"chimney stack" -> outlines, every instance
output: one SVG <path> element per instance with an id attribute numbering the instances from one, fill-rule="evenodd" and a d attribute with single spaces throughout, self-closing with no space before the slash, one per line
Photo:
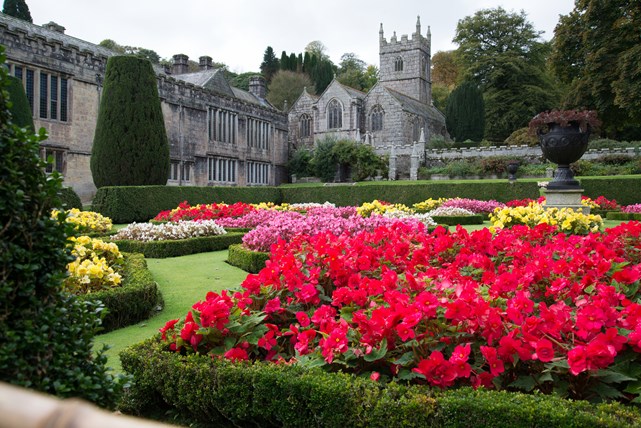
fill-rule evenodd
<path id="1" fill-rule="evenodd" d="M 254 95 L 260 99 L 265 99 L 266 95 L 266 85 L 264 77 L 260 76 L 253 76 L 249 78 L 249 92 Z"/>
<path id="2" fill-rule="evenodd" d="M 66 28 L 52 21 L 50 21 L 50 22 L 43 25 L 43 27 L 51 31 L 54 31 L 59 33 L 64 34 Z"/>
<path id="3" fill-rule="evenodd" d="M 212 58 L 209 56 L 202 56 L 200 57 L 199 58 L 199 66 L 201 70 L 209 70 L 213 68 L 212 62 Z"/>
<path id="4" fill-rule="evenodd" d="M 177 54 L 173 56 L 174 62 L 172 68 L 172 74 L 176 75 L 188 73 L 188 56 L 184 54 Z"/>

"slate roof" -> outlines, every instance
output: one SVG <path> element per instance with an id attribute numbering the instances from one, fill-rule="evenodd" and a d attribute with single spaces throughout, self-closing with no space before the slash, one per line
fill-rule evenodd
<path id="1" fill-rule="evenodd" d="M 382 87 L 400 103 L 402 109 L 411 113 L 422 116 L 438 117 L 439 116 L 444 117 L 442 113 L 435 107 L 431 105 L 425 104 L 417 100 L 387 87 Z"/>

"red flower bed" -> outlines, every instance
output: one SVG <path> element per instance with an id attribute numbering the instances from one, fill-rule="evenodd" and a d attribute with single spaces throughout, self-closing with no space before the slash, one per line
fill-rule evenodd
<path id="1" fill-rule="evenodd" d="M 162 211 L 152 220 L 157 221 L 167 221 L 176 222 L 186 220 L 215 220 L 221 218 L 233 218 L 240 217 L 256 209 L 253 206 L 242 202 L 238 202 L 230 205 L 224 203 L 200 204 L 192 207 L 187 201 L 183 201 L 177 208 L 170 210 Z"/>
<path id="2" fill-rule="evenodd" d="M 459 227 L 453 234 L 441 228 L 430 234 L 399 225 L 351 236 L 324 233 L 314 236 L 299 236 L 274 246 L 265 270 L 244 280 L 241 292 L 208 293 L 206 300 L 196 303 L 182 324 L 172 320 L 160 331 L 170 350 L 189 353 L 195 351 L 233 360 L 256 359 L 337 369 L 384 379 L 409 380 L 445 388 L 460 385 L 506 389 L 538 390 L 578 398 L 607 397 L 633 401 L 641 392 L 641 309 L 639 289 L 641 274 L 641 223 L 631 222 L 606 231 L 582 236 L 567 236 L 544 224 L 531 229 L 520 225 L 492 234 L 486 229 L 470 233 Z"/>

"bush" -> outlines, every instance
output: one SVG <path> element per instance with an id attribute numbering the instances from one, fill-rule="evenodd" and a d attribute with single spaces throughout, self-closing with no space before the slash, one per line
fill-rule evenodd
<path id="1" fill-rule="evenodd" d="M 250 273 L 258 273 L 261 269 L 265 267 L 265 262 L 269 259 L 270 255 L 268 252 L 250 251 L 239 244 L 229 246 L 228 260 L 226 261 L 231 265 Z"/>
<path id="2" fill-rule="evenodd" d="M 608 220 L 628 221 L 630 220 L 641 221 L 641 213 L 635 213 L 615 212 L 607 212 L 606 216 Z"/>
<path id="3" fill-rule="evenodd" d="M 166 184 L 169 174 L 170 162 L 169 148 L 157 85 L 156 76 L 149 61 L 131 56 L 115 56 L 108 59 L 93 145 L 90 166 L 94 182 L 97 187 L 120 185 L 159 185 Z"/>
<path id="4" fill-rule="evenodd" d="M 295 175 L 298 177 L 303 177 L 315 175 L 314 174 L 311 167 L 311 161 L 313 157 L 313 152 L 303 147 L 302 147 L 292 153 L 287 166 L 290 175 Z"/>
<path id="5" fill-rule="evenodd" d="M 63 209 L 70 210 L 74 208 L 79 209 L 77 210 L 82 210 L 82 203 L 79 195 L 75 192 L 73 188 L 69 187 L 62 187 L 59 194 L 62 203 Z"/>
<path id="6" fill-rule="evenodd" d="M 12 116 L 12 122 L 20 128 L 26 128 L 30 130 L 35 130 L 31 108 L 23 87 L 22 81 L 12 76 L 8 76 L 8 84 L 6 88 L 8 92 L 11 103 L 12 104 L 9 110 Z"/>
<path id="7" fill-rule="evenodd" d="M 140 322 L 150 317 L 163 302 L 161 294 L 151 273 L 147 268 L 146 260 L 142 254 L 130 253 L 125 253 L 122 269 L 123 282 L 121 286 L 80 296 L 79 299 L 97 304 L 102 304 L 107 311 L 102 323 L 103 329 L 101 333 L 107 332 Z"/>
<path id="8" fill-rule="evenodd" d="M 228 233 L 221 235 L 191 238 L 189 239 L 173 240 L 155 241 L 146 242 L 130 240 L 120 240 L 114 241 L 122 251 L 142 253 L 149 258 L 161 258 L 174 257 L 205 252 L 224 250 L 233 244 L 240 244 L 245 233 Z"/>
<path id="9" fill-rule="evenodd" d="M 327 138 L 318 143 L 315 149 L 311 164 L 315 176 L 320 178 L 324 182 L 333 182 L 336 173 L 337 163 L 334 153 L 333 148 L 337 141 Z"/>
<path id="10" fill-rule="evenodd" d="M 163 351 L 156 338 L 127 349 L 120 354 L 124 370 L 133 375 L 134 381 L 121 411 L 144 416 L 153 413 L 170 413 L 186 424 L 222 425 L 231 423 L 238 426 L 326 426 L 349 427 L 355 426 L 458 427 L 482 426 L 505 427 L 573 427 L 577 426 L 616 427 L 638 426 L 641 422 L 641 416 L 637 409 L 619 404 L 596 404 L 566 400 L 557 397 L 537 394 L 531 395 L 464 388 L 444 392 L 423 386 L 410 386 L 393 383 L 381 383 L 341 373 L 327 373 L 320 370 L 285 365 L 236 363 L 214 359 L 207 355 L 182 355 Z"/>
<path id="11" fill-rule="evenodd" d="M 81 397 L 104 406 L 113 405 L 118 394 L 118 386 L 107 372 L 105 351 L 93 352 L 93 338 L 100 324 L 98 305 L 82 301 L 63 291 L 62 281 L 66 274 L 66 264 L 72 259 L 66 245 L 68 236 L 73 234 L 73 228 L 65 223 L 63 214 L 51 219 L 49 208 L 61 208 L 60 192 L 62 179 L 56 172 L 47 177 L 43 171 L 46 164 L 39 157 L 40 142 L 47 138 L 43 129 L 38 135 L 14 125 L 7 107 L 8 93 L 4 90 L 7 81 L 4 48 L 0 45 L 0 160 L 0 277 L 0 380 L 62 397 Z"/>
<path id="12" fill-rule="evenodd" d="M 523 145 L 532 146 L 536 146 L 540 143 L 537 137 L 530 134 L 528 126 L 523 128 L 520 128 L 515 131 L 505 140 L 505 144 L 509 146 L 518 146 Z"/>
<path id="13" fill-rule="evenodd" d="M 191 205 L 226 202 L 230 203 L 237 202 L 257 203 L 264 202 L 280 203 L 282 198 L 280 189 L 272 187 L 204 187 L 180 186 L 124 186 L 122 187 L 105 187 L 98 189 L 92 205 L 92 210 L 111 218 L 115 224 L 122 223 L 145 222 L 153 218 L 161 211 L 175 209 L 182 201 L 188 201 Z"/>

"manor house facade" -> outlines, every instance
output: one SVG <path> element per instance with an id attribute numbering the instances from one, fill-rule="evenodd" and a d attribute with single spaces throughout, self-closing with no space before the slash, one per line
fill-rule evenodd
<path id="1" fill-rule="evenodd" d="M 418 17 L 415 31 L 410 40 L 406 34 L 398 40 L 395 31 L 389 42 L 385 39 L 382 24 L 379 33 L 379 48 L 380 64 L 378 82 L 367 94 L 333 80 L 323 93 L 318 96 L 312 95 L 305 90 L 292 106 L 288 114 L 290 151 L 303 147 L 312 148 L 318 141 L 328 137 L 361 141 L 372 146 L 380 154 L 390 154 L 392 147 L 399 158 L 398 172 L 401 177 L 409 176 L 410 155 L 418 151 L 422 159 L 425 151 L 425 143 L 433 135 L 447 136 L 444 115 L 432 104 L 431 83 L 431 35 L 429 27 L 425 37 L 421 33 L 420 17 Z"/>
<path id="2" fill-rule="evenodd" d="M 250 81 L 250 90 L 246 91 L 230 86 L 220 69 L 212 68 L 212 57 L 200 56 L 200 71 L 188 72 L 188 56 L 175 54 L 171 70 L 156 68 L 161 104 L 170 147 L 171 166 L 168 184 L 205 186 L 216 185 L 277 185 L 287 180 L 285 167 L 288 155 L 287 138 L 288 129 L 287 116 L 266 102 L 265 82 L 260 76 Z M 116 53 L 100 46 L 66 35 L 63 27 L 53 22 L 39 26 L 0 13 L 0 44 L 5 47 L 10 74 L 22 80 L 32 111 L 36 128 L 44 127 L 50 137 L 41 143 L 42 157 L 53 156 L 54 162 L 48 169 L 63 173 L 65 185 L 74 188 L 84 202 L 91 201 L 96 191 L 89 165 L 102 88 L 102 82 L 108 58 Z"/>

